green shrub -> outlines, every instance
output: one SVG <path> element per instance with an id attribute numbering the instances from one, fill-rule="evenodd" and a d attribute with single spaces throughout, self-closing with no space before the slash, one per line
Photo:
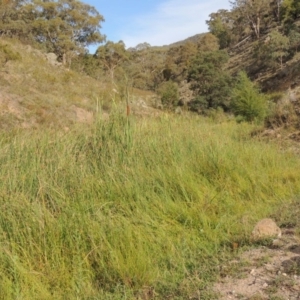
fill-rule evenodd
<path id="1" fill-rule="evenodd" d="M 177 83 L 170 81 L 166 81 L 168 82 L 163 82 L 160 86 L 158 90 L 158 93 L 161 98 L 161 101 L 164 107 L 167 108 L 171 108 L 177 105 L 177 104 L 179 100 L 179 94 L 178 87 Z"/>
<path id="2" fill-rule="evenodd" d="M 1 44 L 0 47 L 0 59 L 2 63 L 3 64 L 4 64 L 9 61 L 12 60 L 12 61 L 21 60 L 21 55 L 17 52 L 16 52 L 12 49 L 10 45 L 6 44 Z"/>
<path id="3" fill-rule="evenodd" d="M 294 106 L 290 101 L 288 97 L 281 96 L 283 97 L 279 100 L 275 101 L 272 99 L 274 99 L 272 95 L 269 96 L 273 101 L 270 103 L 269 114 L 265 121 L 266 125 L 273 128 L 275 127 L 288 126 L 292 126 L 297 124 L 298 122 L 298 117 Z"/>
<path id="4" fill-rule="evenodd" d="M 233 112 L 240 120 L 244 120 L 249 122 L 258 121 L 263 121 L 267 114 L 267 103 L 266 96 L 261 93 L 254 83 L 252 83 L 245 72 L 240 72 L 238 76 L 238 82 L 232 92 L 231 108 Z"/>
<path id="5" fill-rule="evenodd" d="M 279 91 L 274 92 L 270 93 L 267 95 L 269 100 L 272 102 L 277 103 L 284 98 L 284 93 Z"/>

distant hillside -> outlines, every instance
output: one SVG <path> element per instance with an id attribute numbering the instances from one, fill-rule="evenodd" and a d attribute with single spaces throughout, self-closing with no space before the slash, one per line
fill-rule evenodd
<path id="1" fill-rule="evenodd" d="M 193 36 L 189 37 L 185 39 L 168 45 L 168 47 L 174 47 L 186 44 L 188 42 L 194 43 L 198 43 L 205 35 L 207 33 L 199 33 L 201 34 L 197 34 Z"/>
<path id="2" fill-rule="evenodd" d="M 189 42 L 197 44 L 205 35 L 207 33 L 201 33 L 187 38 L 183 40 L 166 45 L 160 46 L 154 46 L 150 47 L 153 49 L 160 50 L 167 50 L 173 47 L 177 47 L 185 44 Z"/>

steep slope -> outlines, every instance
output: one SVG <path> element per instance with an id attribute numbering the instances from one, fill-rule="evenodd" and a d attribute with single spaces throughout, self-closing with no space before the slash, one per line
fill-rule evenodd
<path id="1" fill-rule="evenodd" d="M 61 66 L 56 60 L 54 55 L 45 54 L 29 46 L 25 46 L 16 41 L 8 40 L 0 40 L 0 55 L 2 63 L 0 71 L 0 95 L 1 117 L 0 128 L 13 128 L 14 126 L 29 127 L 34 127 L 42 124 L 55 126 L 55 125 L 65 126 L 76 121 L 85 122 L 90 122 L 98 100 L 105 87 L 104 85 L 88 77 L 80 75 Z"/>
<path id="2" fill-rule="evenodd" d="M 88 76 L 83 75 L 64 67 L 56 60 L 56 56 L 52 53 L 44 53 L 29 46 L 24 45 L 17 41 L 9 39 L 0 39 L 0 129 L 12 129 L 17 127 L 26 128 L 34 128 L 42 125 L 66 128 L 77 122 L 86 123 L 90 123 L 94 119 L 96 114 L 100 112 L 105 118 L 113 104 L 113 99 L 118 101 L 120 97 L 118 93 L 104 76 L 100 81 L 98 81 Z M 140 99 L 140 93 L 143 99 L 151 98 L 151 93 L 144 93 L 135 90 L 135 99 Z"/>
<path id="3" fill-rule="evenodd" d="M 300 85 L 300 53 L 296 53 L 293 57 L 285 62 L 282 67 L 278 66 L 276 68 L 272 68 L 264 66 L 255 58 L 254 52 L 257 41 L 250 40 L 243 44 L 229 49 L 230 57 L 228 68 L 231 74 L 235 74 L 241 70 L 246 70 L 252 79 L 261 85 L 263 92 L 286 91 L 290 88 L 293 89 Z M 259 42 L 266 42 L 268 39 L 268 34 L 261 37 Z"/>

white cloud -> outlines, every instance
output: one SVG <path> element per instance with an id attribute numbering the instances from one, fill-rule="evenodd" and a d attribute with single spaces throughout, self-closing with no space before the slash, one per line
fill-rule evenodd
<path id="1" fill-rule="evenodd" d="M 229 2 L 222 0 L 217 0 L 213 1 L 207 0 L 167 0 L 157 6 L 155 11 L 138 17 L 130 21 L 129 23 L 120 33 L 121 38 L 125 43 L 127 47 L 131 47 L 143 42 L 147 42 L 154 46 L 166 45 L 174 42 L 182 40 L 190 36 L 207 31 L 207 27 L 205 22 L 208 18 L 209 14 L 223 8 L 229 8 Z"/>

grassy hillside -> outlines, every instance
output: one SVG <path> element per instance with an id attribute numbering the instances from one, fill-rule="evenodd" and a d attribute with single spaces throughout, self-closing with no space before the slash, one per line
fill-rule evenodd
<path id="1" fill-rule="evenodd" d="M 300 197 L 300 159 L 289 153 L 284 153 L 273 145 L 249 138 L 253 126 L 231 122 L 216 124 L 197 117 L 191 117 L 163 115 L 155 119 L 126 119 L 117 113 L 111 115 L 109 121 L 99 121 L 92 125 L 76 126 L 66 133 L 48 129 L 31 131 L 25 130 L 12 133 L 2 132 L 0 136 L 0 189 L 1 193 L 0 226 L 0 281 L 1 299 L 152 299 L 187 299 L 200 290 L 201 299 L 217 299 L 209 291 L 210 282 L 217 276 L 219 263 L 230 256 L 232 242 L 248 246 L 250 229 L 258 219 L 269 216 Z M 285 221 L 290 218 L 292 212 L 285 216 Z"/>
<path id="2" fill-rule="evenodd" d="M 47 59 L 47 54 L 28 46 L 23 45 L 19 41 L 10 39 L 0 39 L 0 129 L 10 130 L 16 128 L 36 128 L 40 126 L 55 127 L 68 127 L 76 123 L 91 123 L 94 119 L 95 112 L 101 110 L 105 112 L 109 111 L 113 105 L 115 100 L 120 102 L 120 93 L 114 92 L 114 88 L 106 77 L 101 78 L 101 82 L 92 78 L 58 65 L 58 62 Z M 136 98 L 140 95 L 147 98 L 151 93 L 134 90 Z"/>
<path id="3" fill-rule="evenodd" d="M 16 125 L 24 127 L 38 126 L 42 124 L 51 125 L 61 125 L 66 124 L 71 121 L 76 121 L 76 109 L 82 108 L 84 113 L 88 113 L 96 104 L 96 100 L 99 95 L 101 90 L 104 89 L 103 85 L 89 78 L 77 74 L 60 67 L 51 65 L 47 60 L 43 53 L 28 46 L 21 45 L 19 42 L 10 40 L 0 40 L 0 54 L 3 62 L 0 75 L 1 98 L 0 102 L 2 114 L 0 126 L 7 129 Z"/>

